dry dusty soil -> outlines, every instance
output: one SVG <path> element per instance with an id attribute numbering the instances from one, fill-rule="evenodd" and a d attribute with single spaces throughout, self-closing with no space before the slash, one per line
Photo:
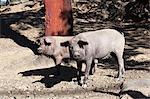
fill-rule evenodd
<path id="1" fill-rule="evenodd" d="M 35 42 L 37 37 L 39 37 L 39 32 L 42 31 L 41 25 L 36 27 L 36 23 L 34 23 L 39 17 L 37 14 L 35 21 L 33 16 L 28 17 L 31 23 L 28 22 L 27 18 L 25 11 L 25 17 L 22 16 L 22 20 L 17 19 L 19 15 L 23 15 L 20 11 L 16 12 L 16 19 L 13 17 L 15 14 L 10 14 L 15 12 L 6 13 L 2 13 L 2 17 L 1 26 L 0 31 L 1 29 L 0 48 L 0 99 L 139 99 L 150 99 L 150 32 L 149 28 L 139 27 L 134 28 L 134 25 L 127 25 L 126 33 L 125 34 L 126 42 L 124 55 L 126 71 L 124 79 L 118 82 L 115 77 L 118 71 L 117 68 L 117 64 L 115 60 L 110 58 L 101 60 L 100 61 L 94 75 L 90 75 L 88 82 L 88 87 L 84 89 L 79 85 L 75 81 L 77 71 L 75 62 L 72 62 L 68 65 L 69 64 L 63 64 L 60 68 L 61 72 L 59 76 L 55 76 L 55 66 L 52 59 L 44 56 L 40 56 L 36 54 L 36 48 Z M 88 27 L 85 26 L 85 28 L 81 28 L 86 31 Z M 76 29 L 75 27 L 76 31 L 80 31 L 80 28 Z M 34 11 L 30 11 L 34 16 Z M 43 20 L 42 16 L 39 20 Z M 22 21 L 24 18 L 26 21 Z M 75 23 L 78 27 L 80 26 Z"/>

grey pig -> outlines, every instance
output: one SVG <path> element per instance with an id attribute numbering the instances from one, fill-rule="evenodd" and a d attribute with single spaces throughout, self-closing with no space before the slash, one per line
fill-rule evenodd
<path id="1" fill-rule="evenodd" d="M 92 64 L 95 58 L 96 59 L 103 58 L 110 54 L 112 52 L 116 54 L 118 61 L 119 64 L 118 79 L 122 78 L 123 75 L 125 71 L 124 66 L 123 51 L 124 53 L 125 40 L 124 35 L 116 30 L 112 29 L 103 29 L 101 30 L 93 31 L 82 33 L 79 34 L 74 37 L 70 40 L 65 42 L 63 42 L 65 46 L 69 46 L 70 53 L 73 58 L 79 62 L 85 61 L 86 65 L 84 78 L 82 84 L 82 85 L 86 85 L 86 81 L 88 78 L 90 69 L 91 69 Z"/>
<path id="2" fill-rule="evenodd" d="M 45 36 L 43 37 L 42 37 L 39 39 L 40 47 L 38 48 L 38 52 L 45 55 L 51 56 L 54 60 L 57 70 L 58 75 L 59 73 L 59 65 L 61 64 L 62 60 L 66 58 L 70 58 L 70 56 L 69 49 L 65 47 L 61 46 L 60 45 L 61 42 L 64 42 L 71 39 L 73 36 Z"/>

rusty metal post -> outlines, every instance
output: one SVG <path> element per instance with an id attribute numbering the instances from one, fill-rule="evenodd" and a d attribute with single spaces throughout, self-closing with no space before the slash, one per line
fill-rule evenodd
<path id="1" fill-rule="evenodd" d="M 72 11 L 71 0 L 44 0 L 45 6 L 45 11 L 46 9 L 45 16 L 45 34 L 46 36 L 51 35 L 72 35 L 73 25 Z"/>

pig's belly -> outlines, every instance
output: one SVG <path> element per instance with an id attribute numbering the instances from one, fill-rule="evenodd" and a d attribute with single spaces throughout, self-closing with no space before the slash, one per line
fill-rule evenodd
<path id="1" fill-rule="evenodd" d="M 106 52 L 97 53 L 95 56 L 95 58 L 103 58 L 109 55 L 111 53 L 108 51 Z"/>

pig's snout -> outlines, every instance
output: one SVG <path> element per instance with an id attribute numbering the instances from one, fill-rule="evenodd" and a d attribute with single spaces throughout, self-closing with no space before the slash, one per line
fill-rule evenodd
<path id="1" fill-rule="evenodd" d="M 75 59 L 80 59 L 81 57 L 80 53 L 75 52 L 73 56 Z"/>
<path id="2" fill-rule="evenodd" d="M 40 47 L 37 49 L 38 53 L 42 53 L 42 48 Z"/>
<path id="3" fill-rule="evenodd" d="M 81 57 L 79 56 L 81 55 L 75 55 L 72 57 L 77 58 Z"/>

